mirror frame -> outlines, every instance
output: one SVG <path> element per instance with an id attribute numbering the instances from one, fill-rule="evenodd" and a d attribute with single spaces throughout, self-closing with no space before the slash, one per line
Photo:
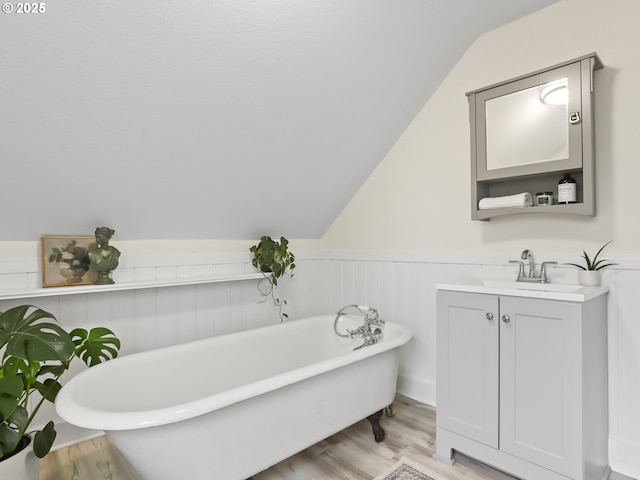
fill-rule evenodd
<path id="1" fill-rule="evenodd" d="M 591 89 L 591 79 L 584 79 L 581 70 L 581 59 L 576 59 L 565 63 L 467 93 L 469 103 L 472 143 L 472 161 L 475 165 L 477 181 L 481 181 L 521 177 L 526 175 L 575 170 L 583 167 L 583 154 L 582 150 L 584 118 L 583 105 L 583 92 L 585 88 L 588 93 Z M 582 120 L 578 123 L 570 123 L 567 117 L 569 148 L 569 154 L 568 158 L 554 160 L 543 160 L 539 162 L 494 169 L 487 169 L 487 147 L 486 102 L 494 98 L 514 93 L 551 82 L 562 78 L 568 78 L 569 99 L 568 104 L 568 114 L 578 111 Z M 602 68 L 601 64 L 595 55 L 594 68 Z"/>

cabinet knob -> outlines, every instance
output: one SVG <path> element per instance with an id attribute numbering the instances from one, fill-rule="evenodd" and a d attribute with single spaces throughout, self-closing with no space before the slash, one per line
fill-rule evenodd
<path id="1" fill-rule="evenodd" d="M 487 313 L 486 314 L 486 319 L 489 320 L 493 320 L 494 316 L 493 313 L 489 312 Z"/>
<path id="2" fill-rule="evenodd" d="M 508 323 L 510 322 L 510 318 L 508 314 L 507 316 L 506 314 L 502 316 L 502 320 L 504 323 Z"/>

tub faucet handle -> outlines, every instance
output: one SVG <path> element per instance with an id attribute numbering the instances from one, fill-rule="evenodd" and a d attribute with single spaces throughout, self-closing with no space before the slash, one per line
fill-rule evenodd
<path id="1" fill-rule="evenodd" d="M 383 338 L 383 334 L 381 328 L 376 328 L 373 333 L 368 334 L 363 336 L 364 343 L 358 347 L 354 348 L 354 351 L 360 349 L 364 347 L 373 345 Z"/>
<path id="2" fill-rule="evenodd" d="M 365 320 L 365 326 L 372 326 L 384 327 L 386 322 L 382 319 L 377 317 L 373 318 L 366 317 Z"/>
<path id="3" fill-rule="evenodd" d="M 347 336 L 352 339 L 358 337 L 364 336 L 366 334 L 366 330 L 364 326 L 360 326 L 355 329 L 351 330 L 352 329 L 347 329 Z"/>

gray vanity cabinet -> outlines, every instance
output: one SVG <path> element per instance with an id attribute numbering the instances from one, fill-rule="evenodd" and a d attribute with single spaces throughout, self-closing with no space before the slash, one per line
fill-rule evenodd
<path id="1" fill-rule="evenodd" d="M 606 294 L 583 302 L 577 302 L 439 290 L 437 296 L 437 459 L 452 463 L 454 449 L 526 480 L 602 480 L 608 478 L 607 362 Z"/>
<path id="2" fill-rule="evenodd" d="M 437 298 L 437 426 L 459 434 L 493 448 L 498 448 L 499 400 L 499 297 L 492 295 L 444 292 L 439 291 Z"/>

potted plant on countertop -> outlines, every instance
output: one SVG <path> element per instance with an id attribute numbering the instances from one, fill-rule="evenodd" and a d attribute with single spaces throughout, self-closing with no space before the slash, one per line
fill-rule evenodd
<path id="1" fill-rule="evenodd" d="M 38 479 L 40 462 L 31 455 L 30 442 L 35 457 L 42 458 L 50 451 L 56 436 L 54 421 L 50 421 L 40 430 L 30 430 L 32 422 L 45 401 L 53 403 L 61 387 L 59 380 L 74 358 L 80 358 L 90 367 L 116 357 L 120 348 L 120 342 L 110 329 L 99 327 L 89 330 L 77 328 L 68 333 L 58 323 L 53 315 L 33 305 L 21 305 L 0 313 L 0 478 L 16 480 Z"/>
<path id="2" fill-rule="evenodd" d="M 269 236 L 262 236 L 259 243 L 250 247 L 250 251 L 253 255 L 252 260 L 252 265 L 260 270 L 263 274 L 265 278 L 258 283 L 258 289 L 263 296 L 271 295 L 275 306 L 278 307 L 279 314 L 281 322 L 289 316 L 282 311 L 283 305 L 287 304 L 286 300 L 281 300 L 274 295 L 278 285 L 278 279 L 286 275 L 293 276 L 292 272 L 295 268 L 295 255 L 288 249 L 289 241 L 284 237 L 280 237 L 280 242 L 274 240 Z M 260 286 L 266 282 L 268 285 L 265 287 Z"/>
<path id="3" fill-rule="evenodd" d="M 582 265 L 574 263 L 568 263 L 566 264 L 580 268 L 579 275 L 579 283 L 584 286 L 596 286 L 600 285 L 600 270 L 609 266 L 617 265 L 617 263 L 612 263 L 605 259 L 598 260 L 598 257 L 603 250 L 612 240 L 603 245 L 598 251 L 592 260 L 584 250 L 582 256 L 585 261 L 585 265 Z"/>

